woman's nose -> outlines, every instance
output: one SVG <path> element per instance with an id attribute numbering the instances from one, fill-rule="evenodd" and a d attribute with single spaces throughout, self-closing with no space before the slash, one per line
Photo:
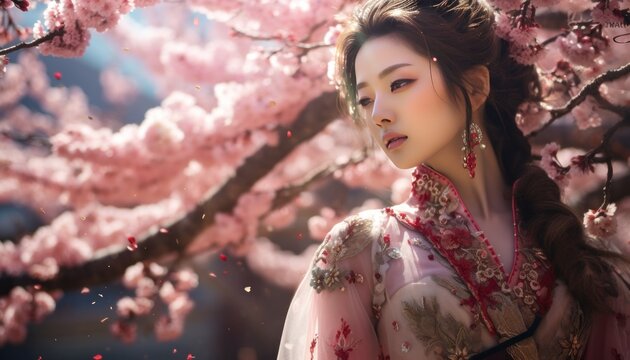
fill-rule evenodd
<path id="1" fill-rule="evenodd" d="M 392 111 L 381 101 L 376 100 L 374 103 L 372 114 L 372 119 L 376 126 L 382 127 L 384 123 L 392 123 L 394 118 Z"/>

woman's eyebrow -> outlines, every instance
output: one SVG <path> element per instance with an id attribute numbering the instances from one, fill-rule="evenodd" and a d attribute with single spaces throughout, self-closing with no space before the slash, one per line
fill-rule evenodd
<path id="1" fill-rule="evenodd" d="M 379 79 L 381 79 L 400 67 L 409 66 L 412 64 L 404 63 L 398 63 L 400 64 L 395 64 L 388 67 L 381 71 L 379 75 L 378 74 Z M 356 90 L 358 91 L 359 90 L 368 85 L 367 84 L 366 82 L 360 82 L 357 86 Z"/>

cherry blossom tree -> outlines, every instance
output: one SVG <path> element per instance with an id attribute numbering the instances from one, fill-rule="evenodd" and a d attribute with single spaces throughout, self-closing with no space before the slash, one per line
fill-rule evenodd
<path id="1" fill-rule="evenodd" d="M 68 291 L 89 292 L 92 286 L 121 280 L 136 296 L 120 298 L 111 331 L 123 341 L 134 342 L 137 318 L 147 315 L 161 301 L 169 310 L 154 323 L 157 340 L 178 338 L 194 305 L 187 292 L 198 286 L 198 275 L 185 261 L 200 254 L 216 254 L 222 260 L 239 258 L 272 283 L 293 289 L 304 274 L 317 243 L 296 255 L 274 244 L 274 231 L 292 226 L 302 210 L 314 205 L 314 184 L 333 178 L 349 187 L 380 195 L 357 208 L 335 209 L 325 207 L 308 221 L 310 237 L 321 240 L 326 232 L 349 213 L 383 206 L 383 201 L 401 202 L 407 197 L 409 172 L 395 169 L 381 153 L 368 148 L 362 134 L 339 111 L 332 67 L 335 40 L 356 2 L 347 0 L 259 1 L 197 0 L 163 3 L 156 0 L 0 0 L 3 21 L 0 30 L 0 108 L 2 113 L 0 147 L 0 200 L 22 203 L 40 212 L 47 224 L 16 241 L 0 240 L 0 344 L 25 342 L 27 324 L 39 321 L 55 310 L 56 301 Z M 523 103 L 515 121 L 532 142 L 539 163 L 562 188 L 564 200 L 584 215 L 584 225 L 593 238 L 630 255 L 629 142 L 622 129 L 630 127 L 630 67 L 627 44 L 630 15 L 619 0 L 494 0 L 498 35 L 510 41 L 510 55 L 519 62 L 537 65 L 546 94 L 541 102 Z M 122 124 L 93 114 L 88 97 L 78 88 L 52 86 L 39 56 L 82 57 L 95 31 L 106 35 L 130 56 L 140 60 L 159 86 L 160 106 L 148 109 L 140 124 Z M 102 73 L 100 81 L 110 102 L 125 102 L 135 91 L 115 70 Z M 127 16 L 132 11 L 156 11 L 168 5 L 169 18 L 142 25 Z M 14 22 L 15 13 L 32 11 L 35 6 L 44 6 L 43 18 L 31 25 Z M 199 16 L 211 20 L 212 28 L 207 39 L 194 30 Z M 27 96 L 37 101 L 43 112 L 33 111 L 20 103 Z M 9 53 L 20 55 L 9 63 Z"/>

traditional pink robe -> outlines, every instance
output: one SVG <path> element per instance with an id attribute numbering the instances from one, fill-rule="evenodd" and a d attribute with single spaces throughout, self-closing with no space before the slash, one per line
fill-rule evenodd
<path id="1" fill-rule="evenodd" d="M 278 360 L 327 359 L 431 359 L 506 358 L 506 354 L 515 359 L 630 359 L 630 293 L 620 280 L 619 285 L 622 295 L 612 300 L 615 312 L 587 319 L 562 282 L 555 277 L 551 265 L 540 248 L 521 234 L 517 209 L 512 191 L 513 241 L 497 241 L 494 248 L 478 227 L 451 181 L 433 168 L 422 164 L 413 173 L 412 193 L 406 201 L 398 205 L 376 210 L 367 210 L 347 218 L 331 229 L 316 252 L 310 269 L 297 289 L 287 314 L 279 348 Z M 503 264 L 498 254 L 512 253 L 511 265 Z"/>

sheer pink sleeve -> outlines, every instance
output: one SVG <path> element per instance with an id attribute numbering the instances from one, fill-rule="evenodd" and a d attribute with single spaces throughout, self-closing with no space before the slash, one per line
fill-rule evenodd
<path id="1" fill-rule="evenodd" d="M 376 359 L 380 350 L 371 309 L 373 280 L 371 266 L 371 245 L 376 227 L 370 217 L 354 215 L 335 225 L 326 236 L 313 257 L 310 268 L 298 287 L 288 310 L 279 347 L 278 360 L 329 359 Z"/>
<path id="2" fill-rule="evenodd" d="M 600 313 L 593 315 L 590 335 L 585 352 L 584 359 L 610 360 L 625 359 L 630 353 L 630 290 L 628 286 L 628 275 L 626 271 L 616 276 L 620 296 L 611 299 L 611 306 L 615 312 L 604 314 Z"/>

